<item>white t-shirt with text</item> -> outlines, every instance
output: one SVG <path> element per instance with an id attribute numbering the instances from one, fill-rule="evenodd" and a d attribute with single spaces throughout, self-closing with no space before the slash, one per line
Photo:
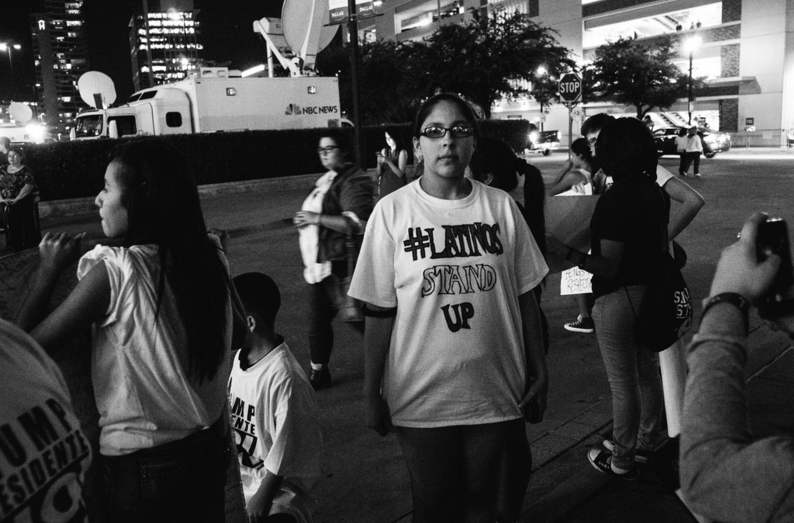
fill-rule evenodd
<path id="1" fill-rule="evenodd" d="M 525 388 L 526 364 L 518 296 L 536 287 L 549 270 L 518 208 L 507 193 L 472 180 L 472 193 L 460 200 L 442 200 L 426 194 L 418 180 L 378 201 L 369 222 L 349 292 L 354 298 L 382 307 L 397 307 L 382 391 L 395 425 L 419 428 L 494 423 L 522 417 L 518 404 Z"/>

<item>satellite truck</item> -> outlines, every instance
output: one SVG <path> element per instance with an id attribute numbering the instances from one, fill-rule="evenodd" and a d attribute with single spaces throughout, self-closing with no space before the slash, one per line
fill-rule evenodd
<path id="1" fill-rule="evenodd" d="M 79 77 L 78 86 L 82 100 L 95 109 L 79 113 L 72 139 L 112 138 L 131 135 L 153 135 L 230 131 L 337 127 L 348 122 L 341 113 L 337 78 L 313 76 L 317 53 L 330 43 L 339 27 L 324 24 L 329 18 L 328 2 L 321 0 L 284 0 L 281 19 L 265 18 L 253 22 L 254 31 L 260 33 L 267 43 L 269 77 L 244 77 L 238 72 L 222 67 L 201 67 L 187 78 L 170 84 L 151 87 L 134 93 L 123 106 L 107 107 L 117 99 L 112 79 L 100 72 L 90 71 Z M 289 77 L 273 77 L 273 56 L 291 73 Z"/>
<path id="2" fill-rule="evenodd" d="M 82 112 L 77 116 L 75 139 L 85 139 L 143 134 L 150 135 L 272 129 L 292 129 L 340 126 L 341 113 L 337 77 L 246 78 L 230 76 L 228 69 L 203 67 L 196 76 L 167 85 L 157 86 L 133 93 L 125 105 Z M 101 82 L 89 72 L 81 77 L 79 86 L 88 75 L 88 81 Z M 97 91 L 92 88 L 91 95 Z"/>

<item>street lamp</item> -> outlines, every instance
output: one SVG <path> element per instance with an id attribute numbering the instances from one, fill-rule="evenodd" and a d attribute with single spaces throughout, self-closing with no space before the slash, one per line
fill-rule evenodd
<path id="1" fill-rule="evenodd" d="M 540 78 L 539 82 L 540 86 L 540 95 L 539 99 L 540 107 L 540 127 L 541 132 L 544 131 L 544 124 L 545 116 L 543 110 L 543 84 L 542 77 L 547 74 L 547 69 L 542 65 L 536 69 L 536 75 Z"/>
<path id="2" fill-rule="evenodd" d="M 688 125 L 691 125 L 692 120 L 693 100 L 693 52 L 699 47 L 702 42 L 701 36 L 696 35 L 689 38 L 684 44 L 684 49 L 689 55 L 689 63 L 688 106 Z"/>
<path id="3" fill-rule="evenodd" d="M 19 51 L 22 47 L 18 44 L 13 44 L 8 42 L 0 43 L 0 51 L 6 51 L 8 55 L 10 71 L 12 92 L 12 100 L 15 99 L 15 86 L 13 70 L 12 54 L 11 53 L 12 48 Z"/>

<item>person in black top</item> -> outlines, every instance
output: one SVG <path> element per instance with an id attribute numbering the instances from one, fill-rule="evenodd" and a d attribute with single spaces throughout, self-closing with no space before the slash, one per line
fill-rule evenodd
<path id="1" fill-rule="evenodd" d="M 597 156 L 605 173 L 615 180 L 611 188 L 599 198 L 591 222 L 591 255 L 563 245 L 553 237 L 546 238 L 549 252 L 593 274 L 592 284 L 595 301 L 593 316 L 597 337 L 613 396 L 613 441 L 605 445 L 608 450 L 592 449 L 587 456 L 591 463 L 599 471 L 635 480 L 639 474 L 634 464 L 636 452 L 654 451 L 660 439 L 661 408 L 663 399 L 658 366 L 658 355 L 639 343 L 637 333 L 637 319 L 647 285 L 651 282 L 666 246 L 669 214 L 669 196 L 655 184 L 657 159 L 652 133 L 638 119 L 624 118 L 608 122 L 599 135 L 596 144 Z"/>

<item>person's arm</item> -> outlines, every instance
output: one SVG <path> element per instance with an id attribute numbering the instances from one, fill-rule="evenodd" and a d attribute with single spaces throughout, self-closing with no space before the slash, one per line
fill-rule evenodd
<path id="1" fill-rule="evenodd" d="M 404 150 L 400 150 L 398 156 L 398 162 L 396 165 L 388 156 L 384 156 L 384 162 L 388 164 L 394 173 L 400 178 L 404 177 L 405 169 L 407 165 L 407 152 Z"/>
<path id="2" fill-rule="evenodd" d="M 392 428 L 391 417 L 388 405 L 382 395 L 381 388 L 387 359 L 390 347 L 390 342 L 396 316 L 376 317 L 367 315 L 365 319 L 364 339 L 365 345 L 365 361 L 364 390 L 367 412 L 367 426 L 375 431 L 380 435 L 385 437 Z M 389 309 L 367 303 L 365 307 L 376 313 L 388 311 Z"/>
<path id="3" fill-rule="evenodd" d="M 720 303 L 710 307 L 702 318 L 700 330 L 688 348 L 688 364 L 690 371 L 685 389 L 680 458 L 681 484 L 683 495 L 690 508 L 700 515 L 723 522 L 790 521 L 794 515 L 794 437 L 772 436 L 754 441 L 750 428 L 745 392 L 745 365 L 747 358 L 746 336 L 744 312 L 733 303 Z M 744 224 L 740 241 L 724 250 L 718 265 L 710 293 L 711 297 L 724 293 L 735 293 L 752 302 L 761 297 L 774 279 L 780 261 L 777 255 L 760 264 L 756 258 L 755 243 L 758 224 L 763 220 L 763 215 L 757 214 Z"/>
<path id="4" fill-rule="evenodd" d="M 78 256 L 81 236 L 75 237 L 64 234 L 47 233 L 40 244 L 40 264 L 38 273 L 19 312 L 16 322 L 22 329 L 30 333 L 46 351 L 53 351 L 63 341 L 82 329 L 86 328 L 106 314 L 110 301 L 110 285 L 107 269 L 104 263 L 97 263 L 77 285 L 63 303 L 45 318 L 51 296 L 64 269 L 73 263 Z"/>
<path id="5" fill-rule="evenodd" d="M 267 469 L 259 488 L 246 505 L 247 522 L 252 523 L 265 523 L 271 509 L 273 500 L 281 486 L 284 477 L 274 474 Z"/>
<path id="6" fill-rule="evenodd" d="M 533 290 L 519 296 L 519 304 L 522 320 L 523 340 L 527 369 L 525 393 L 519 405 L 526 413 L 526 406 L 532 402 L 538 409 L 532 413 L 533 417 L 527 419 L 534 423 L 541 422 L 546 406 L 546 398 L 548 386 L 548 376 L 539 307 Z"/>
<path id="7" fill-rule="evenodd" d="M 35 186 L 29 183 L 25 184 L 15 198 L 7 200 L 7 204 L 8 203 L 13 205 L 29 195 L 35 190 Z"/>
<path id="8" fill-rule="evenodd" d="M 573 266 L 577 266 L 589 273 L 613 280 L 618 275 L 622 261 L 625 246 L 623 242 L 600 239 L 600 255 L 584 253 L 562 243 L 551 234 L 547 234 L 546 239 L 547 250 L 549 254 L 563 259 Z"/>
<path id="9" fill-rule="evenodd" d="M 562 169 L 555 175 L 554 180 L 547 188 L 546 191 L 550 197 L 565 191 L 583 179 L 583 177 L 579 176 L 575 173 L 572 172 L 573 164 L 569 159 L 564 165 Z"/>
<path id="10" fill-rule="evenodd" d="M 693 220 L 700 210 L 705 204 L 705 200 L 702 195 L 686 183 L 676 178 L 672 178 L 664 184 L 663 188 L 673 201 L 679 202 L 681 206 L 677 213 L 671 219 L 668 225 L 668 238 L 673 241 Z"/>

